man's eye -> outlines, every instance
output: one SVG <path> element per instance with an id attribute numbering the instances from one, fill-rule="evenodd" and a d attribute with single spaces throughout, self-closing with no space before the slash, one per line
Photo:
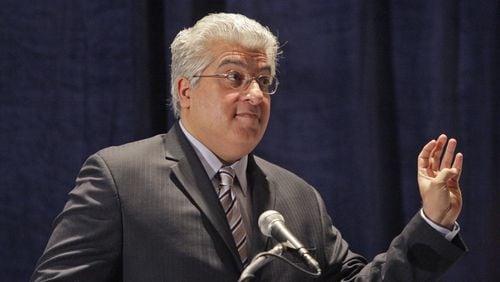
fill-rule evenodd
<path id="1" fill-rule="evenodd" d="M 230 71 L 232 72 L 228 72 L 227 77 L 230 80 L 236 82 L 240 82 L 244 79 L 243 75 L 238 72 L 234 71 Z"/>
<path id="2" fill-rule="evenodd" d="M 272 83 L 272 79 L 270 77 L 266 76 L 260 76 L 258 79 L 260 85 L 264 86 L 268 86 Z"/>

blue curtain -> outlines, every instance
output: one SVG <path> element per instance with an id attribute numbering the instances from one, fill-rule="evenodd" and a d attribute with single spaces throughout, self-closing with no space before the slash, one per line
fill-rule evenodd
<path id="1" fill-rule="evenodd" d="M 263 0 L 245 1 L 160 1 L 99 1 L 95 0 L 15 1 L 5 0 L 0 3 L 0 254 L 0 271 L 5 281 L 26 281 L 43 250 L 50 234 L 52 220 L 61 210 L 83 160 L 98 149 L 165 132 L 174 121 L 166 106 L 169 88 L 169 45 L 176 33 L 211 11 L 239 12 L 263 22 L 279 37 L 284 53 L 279 65 L 280 93 L 273 97 L 271 121 L 266 135 L 256 153 L 297 173 L 316 187 L 324 198 L 335 225 L 341 230 L 353 249 L 369 258 L 384 250 L 419 208 L 420 200 L 416 183 L 416 157 L 424 143 L 442 133 L 457 138 L 465 159 L 464 173 L 461 179 L 464 201 L 460 222 L 463 236 L 470 248 L 470 253 L 450 270 L 443 281 L 495 281 L 500 275 L 494 254 L 500 249 L 499 209 L 494 204 L 499 201 L 500 123 L 500 71 L 500 0 L 456 1 L 365 1 L 339 0 L 333 1 Z"/>

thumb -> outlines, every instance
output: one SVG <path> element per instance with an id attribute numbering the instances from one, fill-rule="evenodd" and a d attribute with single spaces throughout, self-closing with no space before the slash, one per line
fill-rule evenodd
<path id="1" fill-rule="evenodd" d="M 436 177 L 435 180 L 436 183 L 447 183 L 445 182 L 452 178 L 458 176 L 459 172 L 458 169 L 454 168 L 445 168 L 440 171 Z"/>

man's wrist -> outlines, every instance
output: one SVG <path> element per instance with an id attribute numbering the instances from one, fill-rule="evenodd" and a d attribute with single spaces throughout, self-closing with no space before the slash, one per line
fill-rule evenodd
<path id="1" fill-rule="evenodd" d="M 453 238 L 457 235 L 460 230 L 460 226 L 456 221 L 455 223 L 452 230 L 450 230 L 446 228 L 435 223 L 427 217 L 421 208 L 420 213 L 421 217 L 434 229 L 440 233 L 449 241 L 453 240 Z"/>

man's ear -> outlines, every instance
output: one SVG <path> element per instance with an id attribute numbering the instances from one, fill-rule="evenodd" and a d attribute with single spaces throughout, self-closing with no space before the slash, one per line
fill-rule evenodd
<path id="1" fill-rule="evenodd" d="M 189 108 L 191 102 L 190 95 L 192 88 L 190 81 L 187 78 L 183 77 L 178 80 L 177 81 L 177 86 L 179 102 L 181 107 L 184 108 Z"/>

